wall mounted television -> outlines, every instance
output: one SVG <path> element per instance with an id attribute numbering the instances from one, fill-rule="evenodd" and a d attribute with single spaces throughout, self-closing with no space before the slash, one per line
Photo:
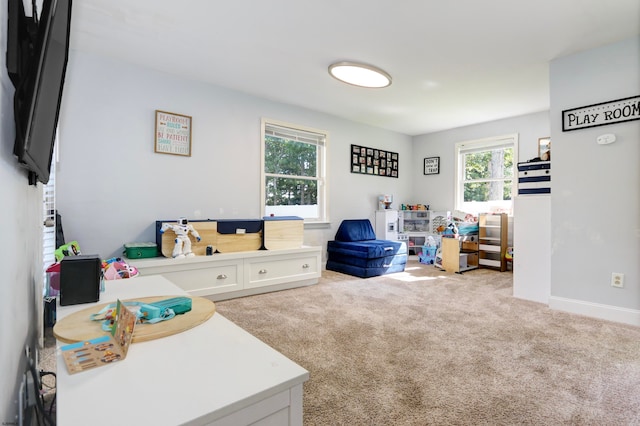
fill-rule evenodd
<path id="1" fill-rule="evenodd" d="M 15 140 L 14 153 L 20 164 L 28 170 L 29 184 L 36 185 L 38 181 L 46 184 L 49 178 L 68 58 L 72 0 L 43 0 L 41 13 L 38 18 L 35 0 L 32 1 L 32 16 L 26 16 L 22 0 L 8 0 L 7 68 L 11 80 L 15 87 L 14 102 Z"/>

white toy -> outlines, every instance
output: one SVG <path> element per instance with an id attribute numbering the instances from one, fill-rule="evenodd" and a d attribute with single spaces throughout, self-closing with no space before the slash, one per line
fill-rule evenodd
<path id="1" fill-rule="evenodd" d="M 166 230 L 171 229 L 176 234 L 175 245 L 172 254 L 173 259 L 174 258 L 192 257 L 196 255 L 191 250 L 191 241 L 189 237 L 189 232 L 195 237 L 197 242 L 201 242 L 201 238 L 193 226 L 189 224 L 187 218 L 181 217 L 176 224 L 167 223 L 163 223 L 159 233 L 163 234 Z"/>

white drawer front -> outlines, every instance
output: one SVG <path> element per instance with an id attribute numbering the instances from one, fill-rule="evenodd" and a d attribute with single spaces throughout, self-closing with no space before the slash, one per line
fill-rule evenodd
<path id="1" fill-rule="evenodd" d="M 282 258 L 265 261 L 245 261 L 245 273 L 248 278 L 245 288 L 250 288 L 277 284 L 316 277 L 320 276 L 320 268 L 318 256 L 303 256 L 305 257 L 286 258 Z"/>
<path id="2" fill-rule="evenodd" d="M 243 270 L 240 262 L 226 264 L 213 267 L 165 273 L 162 275 L 192 295 L 197 296 L 201 296 L 220 293 L 223 292 L 239 290 L 243 288 L 242 281 Z"/>
<path id="3" fill-rule="evenodd" d="M 484 258 L 486 259 L 480 259 L 479 261 L 480 265 L 495 267 L 499 268 L 501 266 L 501 262 L 500 260 L 496 260 L 488 259 Z"/>
<path id="4" fill-rule="evenodd" d="M 499 252 L 501 251 L 501 247 L 500 245 L 496 245 L 480 244 L 479 248 L 481 251 L 494 252 Z"/>

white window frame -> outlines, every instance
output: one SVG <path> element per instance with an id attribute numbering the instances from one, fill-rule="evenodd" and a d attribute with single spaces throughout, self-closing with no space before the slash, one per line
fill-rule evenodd
<path id="1" fill-rule="evenodd" d="M 282 131 L 282 134 L 290 135 L 294 141 L 297 134 L 303 140 L 308 138 L 306 137 L 318 138 L 318 155 L 316 167 L 317 176 L 312 180 L 316 180 L 318 185 L 318 217 L 314 218 L 304 217 L 305 225 L 310 224 L 324 224 L 329 223 L 328 206 L 328 192 L 326 170 L 327 172 L 327 153 L 329 137 L 329 133 L 326 131 L 304 126 L 293 124 L 271 119 L 262 118 L 261 123 L 261 171 L 260 176 L 261 200 L 260 198 L 262 216 L 266 216 L 266 193 L 265 182 L 267 176 L 279 176 L 265 173 L 265 154 L 266 150 L 265 141 L 265 137 L 268 133 L 272 134 L 269 129 L 278 129 Z M 293 212 L 287 212 L 287 215 L 296 215 L 294 210 Z M 287 175 L 281 177 L 291 178 L 292 176 Z M 300 177 L 306 179 L 310 179 L 307 177 Z"/>
<path id="2" fill-rule="evenodd" d="M 496 210 L 508 213 L 510 217 L 513 212 L 513 203 L 514 199 L 517 194 L 517 184 L 518 176 L 517 169 L 519 137 L 518 133 L 461 142 L 456 143 L 455 146 L 455 209 L 464 212 L 471 213 L 475 215 L 482 212 L 491 212 Z M 464 180 L 463 155 L 470 152 L 490 150 L 499 147 L 513 147 L 513 166 L 512 185 L 511 192 L 512 196 L 510 201 L 497 202 L 469 203 L 464 203 Z"/>

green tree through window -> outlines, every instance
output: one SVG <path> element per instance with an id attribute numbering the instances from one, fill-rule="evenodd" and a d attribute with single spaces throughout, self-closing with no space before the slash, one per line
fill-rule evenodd
<path id="1" fill-rule="evenodd" d="M 473 201 L 484 202 L 500 200 L 511 200 L 512 192 L 513 166 L 513 148 L 502 148 L 466 154 L 464 156 L 464 201 L 469 202 Z"/>
<path id="2" fill-rule="evenodd" d="M 266 205 L 270 206 L 287 205 L 310 205 L 317 204 L 318 194 L 316 176 L 316 168 L 317 147 L 303 142 L 296 142 L 270 136 L 265 136 L 265 170 L 267 174 L 266 181 Z M 313 179 L 304 179 L 299 177 L 310 177 Z"/>
<path id="3" fill-rule="evenodd" d="M 326 132 L 318 132 L 305 129 L 268 122 L 264 122 L 263 157 L 264 166 L 263 171 L 263 202 L 265 214 L 286 215 L 293 215 L 302 217 L 308 220 L 325 220 L 325 213 L 324 158 L 325 154 Z"/>
<path id="4" fill-rule="evenodd" d="M 516 164 L 514 160 L 517 156 L 517 134 L 460 143 L 456 144 L 456 155 L 458 159 L 458 172 L 456 176 L 456 209 L 475 214 L 495 210 L 511 213 L 512 209 L 512 198 L 514 194 L 514 172 Z"/>

